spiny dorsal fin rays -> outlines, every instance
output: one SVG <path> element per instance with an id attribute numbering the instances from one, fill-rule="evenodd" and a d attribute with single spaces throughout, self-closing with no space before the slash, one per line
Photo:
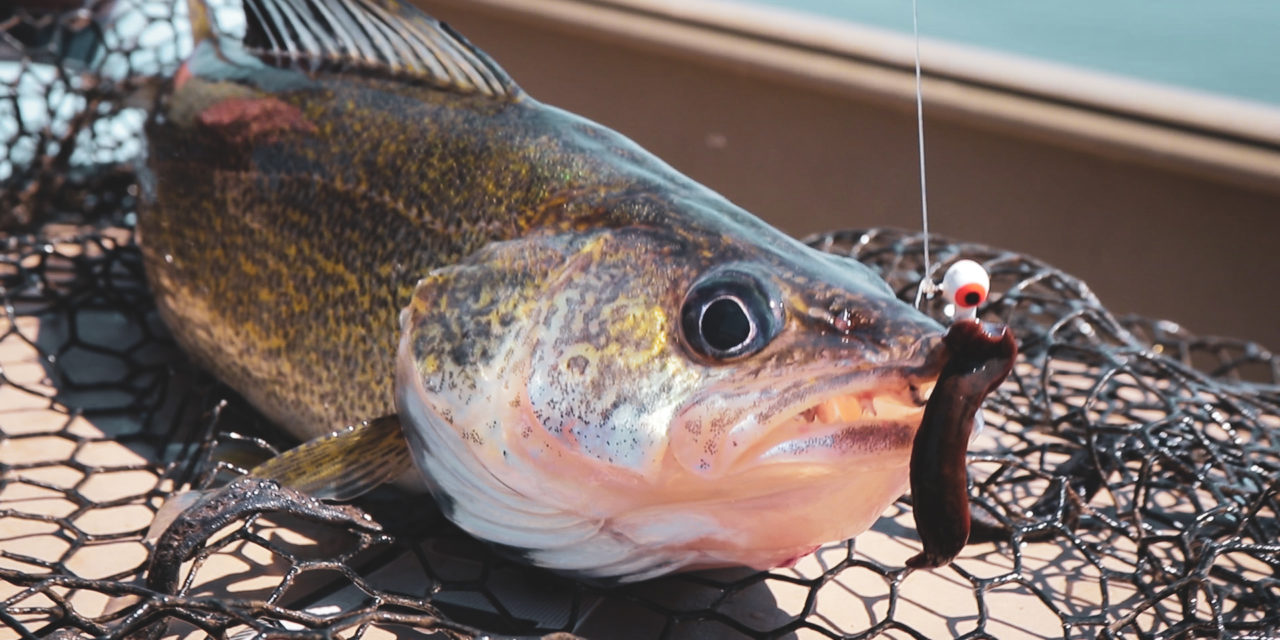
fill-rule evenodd
<path id="1" fill-rule="evenodd" d="M 336 70 L 353 69 L 421 81 L 439 89 L 509 99 L 518 97 L 519 89 L 506 73 L 485 54 L 447 26 L 412 7 L 390 0 L 244 0 L 247 25 L 244 46 L 247 51 L 270 65 L 312 71 L 327 68 Z"/>
<path id="2" fill-rule="evenodd" d="M 312 18 L 309 12 L 303 11 L 297 11 L 288 3 L 282 3 L 278 6 L 274 6 L 268 3 L 265 8 L 269 11 L 273 9 L 279 10 L 275 15 L 277 24 L 281 26 L 293 25 L 300 28 L 292 28 L 292 33 L 298 40 L 300 46 L 295 50 L 293 43 L 286 39 L 284 41 L 285 45 L 293 56 L 300 56 L 303 52 L 310 51 L 321 53 L 328 53 L 322 42 L 311 34 L 322 33 L 322 26 Z"/>

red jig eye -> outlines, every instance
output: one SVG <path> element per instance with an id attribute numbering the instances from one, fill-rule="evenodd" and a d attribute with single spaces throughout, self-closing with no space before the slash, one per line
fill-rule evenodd
<path id="1" fill-rule="evenodd" d="M 985 301 L 987 292 L 980 284 L 974 283 L 970 283 L 962 287 L 957 291 L 954 299 L 954 303 L 963 307 L 975 307 Z"/>
<path id="2" fill-rule="evenodd" d="M 942 286 L 945 299 L 956 306 L 957 316 L 973 317 L 975 308 L 987 299 L 990 283 L 989 277 L 985 269 L 979 264 L 971 260 L 961 260 L 952 265 L 945 273 Z"/>

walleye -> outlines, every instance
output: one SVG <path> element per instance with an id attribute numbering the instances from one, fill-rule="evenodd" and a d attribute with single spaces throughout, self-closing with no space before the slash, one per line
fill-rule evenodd
<path id="1" fill-rule="evenodd" d="M 238 41 L 218 32 L 202 4 L 193 4 L 194 52 L 181 67 L 148 130 L 150 167 L 139 236 L 162 318 L 188 353 L 293 435 L 315 439 L 251 472 L 320 497 L 348 499 L 415 466 L 406 481 L 429 489 L 447 516 L 465 530 L 555 571 L 628 582 L 679 570 L 734 565 L 768 569 L 865 530 L 903 490 L 926 399 L 950 354 L 938 324 L 900 301 L 883 281 L 858 262 L 813 250 L 769 226 L 605 127 L 532 99 L 487 56 L 445 25 L 393 0 L 245 0 L 246 32 Z M 949 383 L 954 396 L 929 433 L 960 433 L 919 465 L 959 459 L 959 473 L 932 479 L 964 493 L 963 459 L 976 386 Z M 325 435 L 365 419 L 370 425 Z"/>

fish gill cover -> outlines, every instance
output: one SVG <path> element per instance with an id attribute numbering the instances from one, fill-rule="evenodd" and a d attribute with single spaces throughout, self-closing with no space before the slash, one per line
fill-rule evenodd
<path id="1" fill-rule="evenodd" d="M 360 500 L 374 525 L 356 528 L 309 523 L 269 514 L 236 519 L 196 552 L 177 597 L 153 593 L 143 585 L 151 544 L 147 526 L 162 502 L 187 486 L 215 486 L 290 443 L 244 402 L 184 359 L 157 318 L 131 228 L 137 188 L 129 162 L 139 151 L 140 112 L 119 105 L 140 77 L 175 66 L 184 45 L 184 16 L 159 3 L 77 6 L 69 2 L 0 7 L 0 230 L 0 565 L 0 637 L 124 637 L 153 630 L 167 618 L 169 633 L 319 637 L 386 637 L 415 628 L 448 637 L 571 632 L 587 637 L 1176 637 L 1197 636 L 1274 637 L 1280 633 L 1280 520 L 1280 359 L 1252 342 L 1193 336 L 1164 322 L 1112 316 L 1080 281 L 1033 258 L 985 246 L 934 239 L 938 272 L 965 256 L 990 269 L 995 293 L 982 316 L 1011 325 L 1022 343 L 1015 371 L 987 404 L 987 428 L 970 450 L 975 540 L 949 568 L 911 572 L 903 563 L 915 551 L 908 496 L 858 540 L 826 546 L 788 570 L 695 572 L 613 590 L 584 584 L 505 560 L 448 524 L 435 509 L 406 510 L 392 489 Z M 809 240 L 817 248 L 857 258 L 880 272 L 905 299 L 922 276 L 920 235 L 886 230 L 823 233 Z"/>

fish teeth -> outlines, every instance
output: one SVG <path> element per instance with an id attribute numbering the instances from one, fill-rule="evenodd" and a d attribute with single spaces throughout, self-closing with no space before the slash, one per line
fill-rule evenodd
<path id="1" fill-rule="evenodd" d="M 865 414 L 866 408 L 865 402 L 854 396 L 843 396 L 827 400 L 814 407 L 816 417 L 824 423 L 831 424 L 850 422 Z"/>
<path id="2" fill-rule="evenodd" d="M 861 415 L 874 417 L 877 416 L 877 411 L 875 405 L 875 396 L 867 396 L 862 398 L 861 399 Z"/>
<path id="3" fill-rule="evenodd" d="M 841 421 L 843 417 L 837 398 L 823 402 L 815 407 L 818 419 L 825 423 L 829 424 Z"/>
<path id="4" fill-rule="evenodd" d="M 878 417 L 877 399 L 873 394 L 859 396 L 849 395 L 828 399 L 801 412 L 794 419 L 800 422 L 811 424 L 816 422 L 827 424 L 851 423 L 863 419 Z M 890 414 L 893 414 L 894 403 L 890 402 Z"/>
<path id="5" fill-rule="evenodd" d="M 866 400 L 871 396 L 863 397 L 856 397 L 851 395 L 843 397 L 838 400 L 840 404 L 842 417 L 846 420 L 853 420 L 865 414 Z"/>

